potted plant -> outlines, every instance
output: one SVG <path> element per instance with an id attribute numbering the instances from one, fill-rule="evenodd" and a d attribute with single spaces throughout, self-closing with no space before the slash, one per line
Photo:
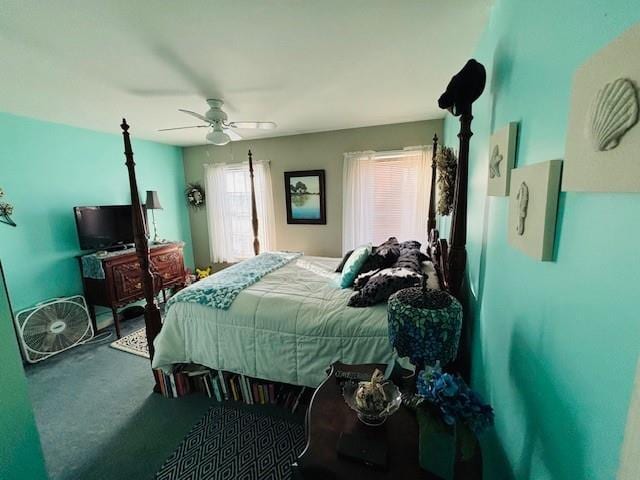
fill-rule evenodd
<path id="1" fill-rule="evenodd" d="M 494 416 L 492 407 L 484 403 L 481 397 L 467 385 L 461 377 L 447 373 L 443 373 L 438 365 L 434 367 L 428 367 L 418 373 L 416 385 L 418 399 L 417 416 L 420 431 L 419 456 L 421 467 L 446 479 L 453 478 L 455 463 L 469 461 L 474 455 L 478 444 L 476 435 L 493 424 Z"/>

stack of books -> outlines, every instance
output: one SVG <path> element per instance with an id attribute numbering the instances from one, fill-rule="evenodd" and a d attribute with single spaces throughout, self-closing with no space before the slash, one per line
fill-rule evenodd
<path id="1" fill-rule="evenodd" d="M 167 374 L 159 370 L 154 370 L 162 395 L 168 398 L 177 398 L 195 392 L 201 392 L 218 401 L 237 401 L 252 405 L 279 405 L 295 413 L 303 401 L 306 388 L 283 383 L 265 381 L 234 373 L 213 370 L 203 366 L 191 364 L 184 364 L 175 366 L 172 373 Z"/>

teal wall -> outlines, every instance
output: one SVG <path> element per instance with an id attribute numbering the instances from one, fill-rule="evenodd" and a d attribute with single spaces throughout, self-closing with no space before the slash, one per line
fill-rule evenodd
<path id="1" fill-rule="evenodd" d="M 27 384 L 22 366 L 20 354 L 15 340 L 8 298 L 0 275 L 0 420 L 0 478 L 4 480 L 46 480 L 44 461 L 30 401 L 28 397 Z"/>
<path id="2" fill-rule="evenodd" d="M 635 367 L 640 347 L 640 322 L 637 303 L 640 280 L 638 241 L 640 237 L 640 194 L 561 193 L 559 204 L 555 262 L 537 262 L 508 246 L 506 230 L 508 198 L 485 197 L 489 134 L 510 121 L 521 122 L 516 164 L 521 166 L 564 156 L 571 84 L 575 70 L 594 53 L 640 19 L 640 4 L 635 0 L 496 0 L 488 28 L 479 40 L 474 56 L 488 68 L 487 90 L 475 106 L 470 167 L 469 227 L 468 232 L 470 308 L 474 329 L 472 382 L 496 407 L 496 427 L 485 439 L 487 478 L 548 479 L 610 479 L 615 478 Z M 458 120 L 448 117 L 445 128 L 447 144 L 457 145 Z"/>
<path id="3" fill-rule="evenodd" d="M 2 256 L 14 310 L 19 310 L 51 297 L 82 293 L 82 284 L 75 255 L 80 254 L 72 207 L 83 205 L 128 204 L 130 200 L 127 172 L 124 162 L 122 136 L 115 134 L 107 134 L 0 113 L 0 187 L 5 190 L 5 199 L 15 206 L 13 218 L 19 227 L 13 228 L 0 224 L 0 256 Z M 181 148 L 151 142 L 133 140 L 139 191 L 143 197 L 146 190 L 157 190 L 164 210 L 155 212 L 160 234 L 164 238 L 185 240 L 185 259 L 188 266 L 194 265 L 187 208 L 183 196 L 185 184 Z M 131 135 L 135 135 L 135 125 L 132 125 Z"/>

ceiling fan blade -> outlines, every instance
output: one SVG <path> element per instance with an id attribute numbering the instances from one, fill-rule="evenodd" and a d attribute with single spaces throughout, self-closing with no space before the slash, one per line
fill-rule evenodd
<path id="1" fill-rule="evenodd" d="M 234 131 L 230 129 L 223 129 L 223 132 L 227 134 L 233 142 L 234 141 L 242 140 L 243 137 Z"/>
<path id="2" fill-rule="evenodd" d="M 177 109 L 180 111 L 187 114 L 197 118 L 204 121 L 208 123 L 211 123 L 210 120 L 209 120 L 204 116 L 195 112 L 183 109 Z"/>
<path id="3" fill-rule="evenodd" d="M 247 121 L 243 121 L 239 122 L 231 122 L 227 125 L 232 128 L 251 129 L 275 129 L 277 126 L 275 122 L 269 122 Z"/>
<path id="4" fill-rule="evenodd" d="M 183 129 L 198 128 L 210 128 L 210 125 L 197 125 L 193 126 L 177 127 L 161 129 L 158 130 L 159 132 L 164 131 L 179 130 Z"/>

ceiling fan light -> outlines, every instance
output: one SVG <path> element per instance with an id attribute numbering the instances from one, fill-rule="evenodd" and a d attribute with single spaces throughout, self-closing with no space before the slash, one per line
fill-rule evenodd
<path id="1" fill-rule="evenodd" d="M 231 139 L 227 134 L 222 131 L 214 130 L 206 135 L 206 140 L 211 143 L 218 146 L 222 146 L 228 144 Z"/>

